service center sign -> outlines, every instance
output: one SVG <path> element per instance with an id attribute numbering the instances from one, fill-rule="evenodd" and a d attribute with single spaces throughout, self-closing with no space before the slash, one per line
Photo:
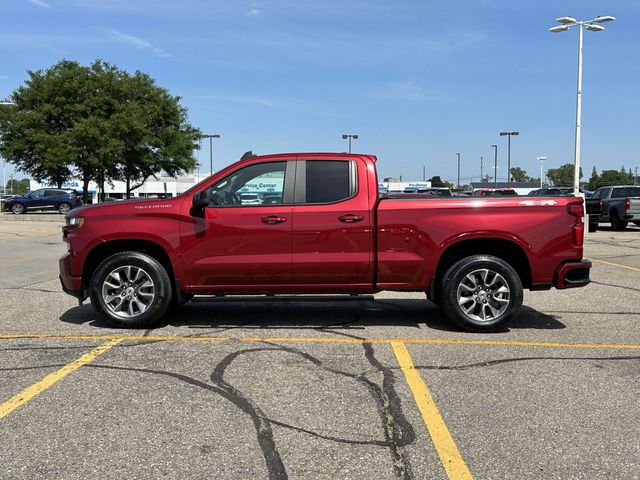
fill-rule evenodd
<path id="1" fill-rule="evenodd" d="M 283 191 L 283 178 L 265 178 L 261 179 L 257 179 L 254 181 L 248 183 L 242 188 L 240 190 L 241 193 L 268 193 L 275 192 L 279 193 Z"/>

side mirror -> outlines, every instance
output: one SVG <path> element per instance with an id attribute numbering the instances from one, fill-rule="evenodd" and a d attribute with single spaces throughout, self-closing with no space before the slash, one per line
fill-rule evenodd
<path id="1" fill-rule="evenodd" d="M 208 190 L 206 190 L 195 193 L 192 199 L 192 204 L 193 208 L 200 209 L 207 207 L 210 203 L 209 194 Z"/>

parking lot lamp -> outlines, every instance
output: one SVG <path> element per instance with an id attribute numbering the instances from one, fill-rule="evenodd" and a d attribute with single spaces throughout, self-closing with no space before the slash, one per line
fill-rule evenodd
<path id="1" fill-rule="evenodd" d="M 560 17 L 555 20 L 561 24 L 556 26 L 549 28 L 549 32 L 556 33 L 566 31 L 573 27 L 579 27 L 578 69 L 577 80 L 576 122 L 575 136 L 574 165 L 574 195 L 579 196 L 580 163 L 581 121 L 582 74 L 583 60 L 583 33 L 585 28 L 591 31 L 601 31 L 606 28 L 599 24 L 615 20 L 614 16 L 599 16 L 590 20 L 580 21 L 572 17 Z"/>
<path id="2" fill-rule="evenodd" d="M 537 160 L 540 161 L 540 188 L 543 188 L 543 161 L 547 159 L 547 157 L 545 156 L 544 156 L 537 157 Z"/>
<path id="3" fill-rule="evenodd" d="M 508 156 L 507 177 L 507 183 L 509 184 L 511 181 L 511 173 L 510 171 L 511 169 L 510 164 L 511 166 L 510 158 L 511 146 L 510 148 L 511 142 L 511 137 L 519 135 L 519 131 L 513 131 L 511 132 L 500 132 L 500 136 L 508 136 Z"/>
<path id="4" fill-rule="evenodd" d="M 457 157 L 457 189 L 461 188 L 460 187 L 460 153 L 456 153 Z"/>
<path id="5" fill-rule="evenodd" d="M 494 144 L 490 146 L 494 149 L 494 188 L 498 189 L 497 188 L 497 171 L 498 167 L 497 162 L 497 151 L 498 145 Z"/>
<path id="6" fill-rule="evenodd" d="M 351 154 L 352 150 L 352 140 L 355 140 L 359 138 L 358 135 L 359 134 L 342 134 L 342 139 L 348 139 L 348 153 Z"/>
<path id="7" fill-rule="evenodd" d="M 3 167 L 3 194 L 6 194 L 6 161 L 3 157 L 2 159 Z M 0 101 L 0 106 L 13 106 L 17 105 L 13 102 L 9 101 Z"/>
<path id="8" fill-rule="evenodd" d="M 220 136 L 219 134 L 204 134 L 200 137 L 203 138 L 209 138 L 210 142 L 210 175 L 212 175 L 213 171 L 213 164 L 212 157 L 213 159 L 212 152 L 212 142 L 214 138 L 219 140 Z"/>

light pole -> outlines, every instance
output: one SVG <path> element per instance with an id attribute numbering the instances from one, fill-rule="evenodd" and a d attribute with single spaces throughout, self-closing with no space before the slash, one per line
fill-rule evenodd
<path id="1" fill-rule="evenodd" d="M 484 163 L 483 156 L 481 156 L 480 161 L 480 181 L 482 184 L 483 180 L 483 171 Z"/>
<path id="2" fill-rule="evenodd" d="M 3 194 L 6 194 L 6 161 L 3 157 L 2 159 L 3 165 Z M 13 106 L 17 105 L 13 102 L 9 101 L 0 101 L 0 106 Z"/>
<path id="3" fill-rule="evenodd" d="M 494 144 L 490 146 L 495 149 L 494 150 L 494 188 L 497 189 L 497 167 L 498 169 L 497 160 L 497 151 L 498 145 Z"/>
<path id="4" fill-rule="evenodd" d="M 219 134 L 204 134 L 200 137 L 203 138 L 209 138 L 210 142 L 210 174 L 211 176 L 213 172 L 213 168 L 212 143 L 214 138 L 217 139 L 221 138 Z"/>
<path id="5" fill-rule="evenodd" d="M 545 156 L 544 156 L 537 157 L 537 160 L 540 161 L 540 188 L 543 188 L 543 161 L 547 159 L 547 157 Z"/>
<path id="6" fill-rule="evenodd" d="M 423 165 L 423 182 L 427 181 L 426 180 L 426 165 Z"/>
<path id="7" fill-rule="evenodd" d="M 511 163 L 510 159 L 511 145 L 511 137 L 519 135 L 519 131 L 513 131 L 511 132 L 500 132 L 500 136 L 508 136 L 508 158 L 507 179 L 507 183 L 508 185 L 511 181 L 511 171 L 510 173 L 511 167 L 510 168 Z"/>
<path id="8" fill-rule="evenodd" d="M 342 139 L 348 139 L 348 151 L 350 155 L 352 150 L 351 148 L 352 140 L 352 139 L 355 140 L 359 138 L 357 134 L 342 134 Z"/>
<path id="9" fill-rule="evenodd" d="M 459 191 L 460 185 L 460 153 L 456 153 L 457 157 L 457 188 Z"/>
<path id="10" fill-rule="evenodd" d="M 576 124 L 575 137 L 574 170 L 574 195 L 579 196 L 580 162 L 581 126 L 582 82 L 583 50 L 583 33 L 585 28 L 591 31 L 601 31 L 605 29 L 600 23 L 616 20 L 614 16 L 600 16 L 586 21 L 580 21 L 572 17 L 560 17 L 555 20 L 561 24 L 548 29 L 551 32 L 556 33 L 568 30 L 575 26 L 579 27 L 578 69 L 577 80 Z"/>

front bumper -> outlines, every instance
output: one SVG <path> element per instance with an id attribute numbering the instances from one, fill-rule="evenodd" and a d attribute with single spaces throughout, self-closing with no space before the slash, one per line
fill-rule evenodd
<path id="1" fill-rule="evenodd" d="M 86 295 L 83 288 L 81 276 L 73 275 L 73 272 L 71 262 L 71 254 L 67 251 L 59 260 L 59 271 L 60 273 L 59 278 L 64 292 L 77 298 L 81 301 L 85 299 Z"/>
<path id="2" fill-rule="evenodd" d="M 590 283 L 589 273 L 592 266 L 592 262 L 588 260 L 584 260 L 577 262 L 570 262 L 562 264 L 556 271 L 554 284 L 557 289 L 561 289 L 581 287 L 585 286 Z"/>

